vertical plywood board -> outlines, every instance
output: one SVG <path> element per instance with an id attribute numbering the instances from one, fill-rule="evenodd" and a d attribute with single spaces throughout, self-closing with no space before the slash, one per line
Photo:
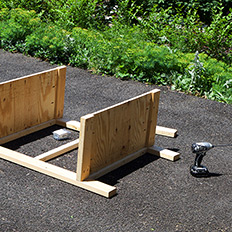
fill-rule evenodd
<path id="1" fill-rule="evenodd" d="M 89 150 L 91 150 L 91 154 L 88 154 L 90 166 L 89 174 L 94 173 L 118 161 L 123 159 L 127 156 L 140 150 L 145 147 L 153 141 L 154 145 L 156 123 L 157 117 L 158 100 L 159 90 L 155 90 L 116 105 L 94 113 L 92 119 L 92 136 Z M 87 169 L 78 162 L 77 174 L 81 180 L 87 178 L 87 175 L 82 171 Z M 78 160 L 81 156 L 85 157 L 86 152 L 85 149 L 81 149 L 81 143 L 79 146 Z M 80 139 L 86 139 L 82 138 L 82 134 L 80 134 Z"/>
<path id="2" fill-rule="evenodd" d="M 77 163 L 78 163 L 77 168 L 77 177 L 76 177 L 78 181 L 81 181 L 85 179 L 89 176 L 90 172 L 90 162 L 93 151 L 92 150 L 92 145 L 95 131 L 94 128 L 94 116 L 92 114 L 81 117 L 80 137 L 79 140 L 78 158 Z"/>
<path id="3" fill-rule="evenodd" d="M 59 81 L 59 77 L 58 72 L 59 68 L 58 68 L 27 76 L 9 81 L 0 83 L 0 138 L 26 129 L 31 127 L 53 119 L 57 116 L 57 111 L 61 112 L 59 108 L 64 106 L 61 104 L 56 107 L 57 99 L 57 88 Z M 60 90 L 59 92 L 60 95 L 64 95 L 64 89 L 62 94 Z M 60 68 L 64 70 L 65 66 Z"/>
<path id="4" fill-rule="evenodd" d="M 158 92 L 157 94 L 155 90 L 151 92 L 151 98 L 149 116 L 147 127 L 147 131 L 146 144 L 147 147 L 153 146 L 155 142 L 156 127 L 157 123 L 158 112 L 159 100 L 160 95 Z"/>
<path id="5" fill-rule="evenodd" d="M 57 71 L 58 76 L 57 80 L 56 93 L 56 97 L 55 114 L 54 118 L 62 118 L 63 114 L 64 102 L 65 84 L 66 78 L 66 67 L 62 67 L 64 68 L 59 68 Z"/>

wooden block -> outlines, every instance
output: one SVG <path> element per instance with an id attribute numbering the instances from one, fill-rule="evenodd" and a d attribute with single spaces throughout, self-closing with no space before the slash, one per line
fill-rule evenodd
<path id="1" fill-rule="evenodd" d="M 80 131 L 80 122 L 74 120 L 70 120 L 62 118 L 61 119 L 57 119 L 56 121 L 56 125 L 57 124 L 59 125 L 73 130 Z"/>
<path id="2" fill-rule="evenodd" d="M 54 158 L 59 156 L 72 150 L 78 148 L 79 144 L 79 139 L 73 141 L 56 148 L 42 154 L 35 157 L 35 159 L 41 160 L 43 161 L 47 161 Z"/>
<path id="3" fill-rule="evenodd" d="M 157 135 L 161 135 L 171 137 L 176 137 L 177 135 L 177 130 L 175 129 L 164 127 L 160 126 L 156 126 L 156 133 Z"/>
<path id="4" fill-rule="evenodd" d="M 92 180 L 86 181 L 77 181 L 76 178 L 76 173 L 65 169 L 40 160 L 35 159 L 26 155 L 20 153 L 0 146 L 0 158 L 5 159 L 12 162 L 23 166 L 39 172 L 53 177 L 66 182 L 82 188 L 93 192 L 106 197 L 111 197 L 116 194 L 116 188 L 113 186 L 108 185 L 99 181 Z"/>
<path id="5" fill-rule="evenodd" d="M 151 146 L 153 147 L 149 147 L 147 151 L 148 153 L 153 154 L 162 158 L 169 159 L 167 160 L 175 161 L 179 159 L 180 157 L 180 153 L 176 152 L 156 146 Z"/>

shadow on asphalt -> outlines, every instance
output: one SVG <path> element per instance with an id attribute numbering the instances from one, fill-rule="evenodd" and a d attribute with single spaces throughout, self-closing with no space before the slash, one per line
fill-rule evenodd
<path id="1" fill-rule="evenodd" d="M 48 136 L 51 136 L 53 131 L 63 128 L 63 127 L 56 125 L 49 127 L 24 136 L 14 140 L 6 143 L 1 146 L 3 146 L 9 149 L 16 150 L 23 146 L 27 144 L 29 144 L 38 140 L 40 140 Z"/>
<path id="2" fill-rule="evenodd" d="M 203 179 L 206 178 L 219 177 L 223 175 L 224 174 L 217 173 L 213 173 L 211 172 L 206 175 L 208 176 L 195 176 L 195 178 L 199 178 Z"/>
<path id="3" fill-rule="evenodd" d="M 141 168 L 142 168 L 150 163 L 151 163 L 159 159 L 159 157 L 153 155 L 148 153 L 146 153 L 140 157 L 130 162 L 103 176 L 98 179 L 98 180 L 110 185 L 114 185 L 118 183 L 120 179 L 132 173 Z"/>

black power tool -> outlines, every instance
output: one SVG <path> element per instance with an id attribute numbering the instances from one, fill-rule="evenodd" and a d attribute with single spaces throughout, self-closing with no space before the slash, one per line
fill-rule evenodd
<path id="1" fill-rule="evenodd" d="M 192 147 L 192 152 L 196 154 L 196 157 L 194 163 L 195 164 L 190 167 L 190 172 L 193 176 L 198 177 L 206 177 L 210 174 L 206 166 L 201 165 L 203 158 L 206 154 L 207 151 L 215 147 L 221 147 L 228 146 L 232 146 L 232 144 L 213 145 L 211 143 L 207 142 L 200 142 L 198 143 L 193 143 L 191 149 Z"/>

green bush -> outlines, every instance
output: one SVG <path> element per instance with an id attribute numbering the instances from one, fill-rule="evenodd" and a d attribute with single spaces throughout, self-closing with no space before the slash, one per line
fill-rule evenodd
<path id="1" fill-rule="evenodd" d="M 45 1 L 45 0 L 1 0 L 0 5 L 0 9 L 3 8 L 13 9 L 18 8 L 29 10 L 34 10 L 38 15 L 39 13 L 41 17 L 42 15 L 43 20 L 47 19 L 54 20 L 52 19 L 56 20 L 58 17 L 56 10 L 57 9 L 58 9 L 63 5 L 65 1 L 63 0 L 56 1 L 54 0 Z"/>
<path id="2" fill-rule="evenodd" d="M 41 28 L 39 28 L 34 32 L 32 34 L 28 35 L 25 41 L 24 51 L 28 54 L 37 57 L 50 61 L 52 63 L 62 64 L 63 63 L 68 63 L 70 52 L 70 48 L 68 42 L 68 37 L 70 33 L 54 26 L 45 26 Z"/>
<path id="3" fill-rule="evenodd" d="M 186 18 L 181 14 L 172 15 L 169 11 L 169 9 L 163 10 L 159 10 L 156 5 L 152 10 L 148 18 L 143 19 L 140 23 L 141 27 L 145 32 L 147 36 L 147 39 L 155 43 L 162 44 L 167 44 L 173 49 L 177 49 L 183 52 L 191 52 L 195 53 L 197 51 L 202 52 L 210 56 L 219 60 L 222 60 L 228 64 L 232 63 L 232 12 L 225 16 L 223 16 L 221 10 L 219 14 L 214 10 L 213 18 L 211 23 L 208 27 L 201 22 L 196 10 L 189 10 L 186 14 Z"/>
<path id="4" fill-rule="evenodd" d="M 10 11 L 6 10 L 8 9 L 3 9 L 0 14 L 1 19 L 2 17 L 6 18 L 6 21 L 2 20 L 1 21 L 1 28 L 0 33 L 1 43 L 1 47 L 4 47 L 5 49 L 23 51 L 24 42 L 27 36 L 30 34 L 40 25 L 41 21 L 36 15 L 35 11 L 25 11 L 19 8 L 17 8 Z M 6 15 L 5 17 L 3 16 Z"/>
<path id="5" fill-rule="evenodd" d="M 5 49 L 18 51 L 47 60 L 53 63 L 64 64 L 90 69 L 95 72 L 114 75 L 123 79 L 131 78 L 139 81 L 157 84 L 168 85 L 175 89 L 216 100 L 228 103 L 232 103 L 231 95 L 232 81 L 232 67 L 224 62 L 212 58 L 206 54 L 198 52 L 185 53 L 171 45 L 171 43 L 164 33 L 158 43 L 147 39 L 147 35 L 141 27 L 136 26 L 132 27 L 129 25 L 125 26 L 115 22 L 112 27 L 109 27 L 103 31 L 95 30 L 89 30 L 78 27 L 74 27 L 71 31 L 64 30 L 60 26 L 49 23 L 45 23 L 40 20 L 34 11 L 27 11 L 20 9 L 15 9 L 9 10 L 5 9 L 0 11 L 0 41 L 1 47 Z M 165 18 L 167 11 L 164 11 L 161 18 Z M 165 26 L 165 20 L 161 21 Z"/>

